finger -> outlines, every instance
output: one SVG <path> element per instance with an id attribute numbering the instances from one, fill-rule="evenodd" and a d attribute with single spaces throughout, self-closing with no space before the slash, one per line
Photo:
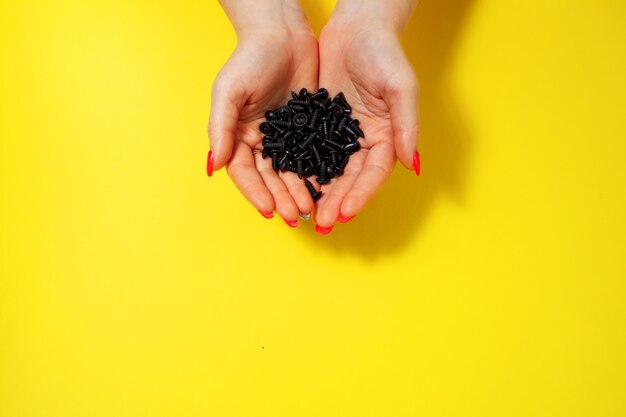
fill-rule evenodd
<path id="1" fill-rule="evenodd" d="M 363 168 L 364 162 L 368 153 L 367 149 L 352 155 L 347 166 L 344 170 L 344 175 L 337 179 L 332 181 L 331 185 L 328 191 L 324 193 L 322 197 L 318 202 L 318 208 L 316 211 L 316 223 L 323 227 L 330 227 L 335 224 L 339 217 L 344 215 L 341 211 L 341 206 L 346 196 L 353 186 Z"/>
<path id="2" fill-rule="evenodd" d="M 275 211 L 286 221 L 292 223 L 297 222 L 299 211 L 297 206 L 283 181 L 279 177 L 277 173 L 273 170 L 269 158 L 264 160 L 259 152 L 255 156 L 257 169 L 266 185 L 273 197 L 275 204 Z"/>
<path id="3" fill-rule="evenodd" d="M 213 85 L 211 100 L 211 108 L 208 127 L 208 134 L 213 158 L 212 169 L 215 170 L 221 169 L 231 157 L 235 140 L 235 135 L 239 114 L 243 93 L 240 89 L 236 87 L 238 83 L 232 83 L 228 81 L 222 76 L 218 75 Z"/>
<path id="4" fill-rule="evenodd" d="M 392 172 L 395 160 L 394 146 L 389 142 L 381 142 L 370 149 L 364 163 L 363 169 L 358 176 L 352 187 L 348 192 L 341 205 L 341 215 L 348 217 L 355 216 L 369 202 Z"/>
<path id="5" fill-rule="evenodd" d="M 228 163 L 227 168 L 227 173 L 239 190 L 250 203 L 256 208 L 263 213 L 272 213 L 274 209 L 274 201 L 270 192 L 263 181 L 256 168 L 252 151 L 244 142 L 237 142 L 234 147 L 232 157 Z"/>
<path id="6" fill-rule="evenodd" d="M 418 97 L 418 83 L 416 78 L 412 71 L 407 70 L 405 76 L 401 77 L 402 81 L 391 83 L 385 98 L 386 103 L 389 107 L 392 126 L 394 137 L 394 141 L 397 157 L 406 168 L 410 169 L 414 169 L 413 159 L 417 148 L 417 143 L 419 132 Z"/>
<path id="7" fill-rule="evenodd" d="M 279 173 L 280 178 L 286 186 L 297 206 L 300 214 L 306 215 L 311 213 L 313 209 L 313 201 L 311 196 L 304 183 L 303 179 L 298 178 L 296 174 L 291 172 Z"/>

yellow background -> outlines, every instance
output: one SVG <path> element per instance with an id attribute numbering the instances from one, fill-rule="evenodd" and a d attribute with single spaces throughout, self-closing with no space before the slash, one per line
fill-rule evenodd
<path id="1" fill-rule="evenodd" d="M 266 221 L 245 201 L 222 170 L 209 179 L 205 176 L 206 134 L 212 80 L 237 43 L 235 35 L 217 3 L 210 1 L 0 1 L 0 416 L 92 417 L 185 416 L 626 416 L 626 161 L 626 2 L 614 0 L 582 1 L 423 0 L 403 39 L 421 80 L 422 175 L 419 179 L 399 166 L 381 193 L 359 217 L 325 237 L 315 234 L 310 222 L 292 231 L 278 217 Z M 317 33 L 332 11 L 333 1 L 305 4 Z"/>

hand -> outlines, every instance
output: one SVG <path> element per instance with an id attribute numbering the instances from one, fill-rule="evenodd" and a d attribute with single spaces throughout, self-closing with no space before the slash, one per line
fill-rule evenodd
<path id="1" fill-rule="evenodd" d="M 395 31 L 385 27 L 378 27 L 374 24 L 343 21 L 339 23 L 329 23 L 322 32 L 320 39 L 320 68 L 319 83 L 333 94 L 343 91 L 353 110 L 352 117 L 360 120 L 360 126 L 365 133 L 365 138 L 359 140 L 363 148 L 351 156 L 343 176 L 322 187 L 323 196 L 317 203 L 316 222 L 324 231 L 332 227 L 338 219 L 342 221 L 359 213 L 375 194 L 392 172 L 397 158 L 409 169 L 420 169 L 414 162 L 418 132 L 418 111 L 417 106 L 418 84 L 412 68 L 405 55 Z"/>
<path id="2" fill-rule="evenodd" d="M 271 169 L 271 160 L 261 158 L 262 142 L 259 126 L 264 119 L 264 111 L 278 106 L 289 98 L 290 90 L 303 87 L 313 91 L 317 89 L 318 66 L 318 50 L 317 41 L 308 26 L 295 26 L 292 20 L 289 25 L 268 24 L 239 34 L 239 41 L 236 49 L 213 83 L 211 111 L 208 129 L 211 150 L 207 167 L 208 175 L 226 165 L 228 174 L 243 195 L 266 217 L 272 217 L 274 210 L 292 227 L 297 226 L 298 215 L 312 213 L 313 202 L 301 179 L 291 172 L 277 174 Z"/>

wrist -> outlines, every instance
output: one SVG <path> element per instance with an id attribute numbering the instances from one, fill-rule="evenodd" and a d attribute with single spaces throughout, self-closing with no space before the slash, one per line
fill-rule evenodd
<path id="1" fill-rule="evenodd" d="M 389 0 L 385 1 L 373 0 L 341 0 L 336 6 L 330 19 L 326 27 L 332 30 L 347 30 L 352 31 L 369 30 L 373 30 L 381 32 L 389 32 L 398 35 L 403 31 L 407 21 L 413 10 L 418 0 Z"/>
<path id="2" fill-rule="evenodd" d="M 222 5 L 232 24 L 239 39 L 252 38 L 266 34 L 289 37 L 295 34 L 312 34 L 305 15 L 300 6 L 298 0 L 221 0 Z"/>

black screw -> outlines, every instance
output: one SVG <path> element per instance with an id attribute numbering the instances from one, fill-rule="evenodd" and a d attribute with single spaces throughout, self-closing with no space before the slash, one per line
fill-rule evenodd
<path id="1" fill-rule="evenodd" d="M 309 146 L 317 137 L 317 132 L 312 132 L 305 138 L 303 142 L 300 143 L 300 147 L 304 149 L 305 148 Z"/>
<path id="2" fill-rule="evenodd" d="M 320 116 L 320 111 L 321 110 L 317 109 L 315 110 L 314 110 L 311 116 L 308 126 L 309 129 L 316 130 L 316 128 L 319 116 Z"/>
<path id="3" fill-rule="evenodd" d="M 285 166 L 286 171 L 292 172 L 298 174 L 298 171 L 296 167 L 291 163 L 290 163 Z"/>
<path id="4" fill-rule="evenodd" d="M 328 90 L 324 88 L 320 88 L 316 94 L 315 92 L 312 96 L 311 94 L 311 99 L 316 101 L 319 100 L 324 100 L 329 97 L 327 96 L 329 95 Z"/>
<path id="5" fill-rule="evenodd" d="M 294 141 L 294 139 L 293 137 L 295 136 L 296 132 L 292 131 L 287 131 L 289 132 L 285 132 L 283 136 L 283 140 L 287 143 L 289 142 L 289 143 Z"/>
<path id="6" fill-rule="evenodd" d="M 296 104 L 289 103 L 288 106 L 295 112 L 306 112 L 308 108 L 306 105 Z"/>
<path id="7" fill-rule="evenodd" d="M 278 129 L 282 128 L 284 129 L 288 129 L 291 127 L 292 123 L 291 119 L 287 119 L 285 120 L 276 120 L 271 122 L 267 122 L 271 125 L 269 126 L 275 127 Z"/>
<path id="8" fill-rule="evenodd" d="M 319 175 L 316 179 L 317 182 L 321 185 L 322 185 L 326 184 L 330 182 L 330 178 L 329 180 L 328 175 L 327 165 L 325 161 L 322 161 L 321 165 L 320 163 Z"/>
<path id="9" fill-rule="evenodd" d="M 344 131 L 349 138 L 353 140 L 354 140 L 358 139 L 359 135 L 358 134 L 350 125 L 344 127 Z"/>
<path id="10" fill-rule="evenodd" d="M 360 149 L 360 145 L 359 142 L 355 140 L 346 144 L 344 144 L 341 148 L 343 151 L 349 154 L 356 152 Z"/>
<path id="11" fill-rule="evenodd" d="M 280 151 L 284 150 L 285 146 L 284 140 L 279 138 L 276 142 L 270 143 L 265 144 L 264 147 L 270 151 Z"/>
<path id="12" fill-rule="evenodd" d="M 332 110 L 334 116 L 338 117 L 343 115 L 344 114 L 344 110 L 342 106 L 338 103 L 333 101 L 328 108 Z"/>
<path id="13" fill-rule="evenodd" d="M 315 202 L 320 199 L 323 193 L 321 191 L 317 191 L 314 186 L 309 180 L 305 179 L 304 182 L 306 187 L 311 195 L 312 198 L 314 202 Z"/>
<path id="14" fill-rule="evenodd" d="M 359 120 L 354 119 L 349 122 L 348 127 L 359 137 L 365 137 L 363 132 L 360 128 L 359 123 L 360 125 Z"/>
<path id="15" fill-rule="evenodd" d="M 278 109 L 279 116 L 283 119 L 287 119 L 291 114 L 292 110 L 287 106 L 283 106 Z"/>
<path id="16" fill-rule="evenodd" d="M 343 92 L 341 92 L 337 94 L 333 100 L 339 103 L 343 109 L 344 114 L 351 114 L 352 110 L 351 106 L 348 103 Z"/>
<path id="17" fill-rule="evenodd" d="M 322 146 L 324 146 L 330 149 L 333 149 L 338 150 L 342 148 L 342 144 L 339 143 L 331 139 L 327 139 L 323 141 Z"/>
<path id="18" fill-rule="evenodd" d="M 313 155 L 313 157 L 317 165 L 320 165 L 322 159 L 318 149 L 317 148 L 314 144 L 310 144 L 309 148 Z"/>
<path id="19" fill-rule="evenodd" d="M 302 108 L 306 108 L 310 105 L 310 101 L 307 97 L 307 99 L 293 99 L 288 101 L 288 106 L 292 108 L 292 109 L 296 109 L 296 106 L 301 106 Z"/>
<path id="20" fill-rule="evenodd" d="M 260 124 L 259 128 L 262 133 L 266 135 L 270 134 L 272 130 L 272 128 L 269 122 L 264 122 Z"/>
<path id="21" fill-rule="evenodd" d="M 339 163 L 339 164 L 335 166 L 335 173 L 340 176 L 344 174 L 344 171 L 347 164 L 349 160 L 349 156 L 347 153 L 343 158 Z"/>
<path id="22" fill-rule="evenodd" d="M 302 158 L 298 158 L 297 160 L 296 158 L 296 166 L 299 178 L 303 178 L 304 176 L 304 161 Z"/>
<path id="23" fill-rule="evenodd" d="M 293 118 L 293 122 L 295 126 L 300 127 L 305 126 L 307 123 L 309 119 L 307 114 L 305 113 L 296 113 Z"/>
<path id="24" fill-rule="evenodd" d="M 331 139 L 335 142 L 340 144 L 344 142 L 345 142 L 344 137 L 339 131 L 336 130 L 332 132 L 330 138 Z"/>
<path id="25" fill-rule="evenodd" d="M 347 126 L 350 121 L 350 117 L 349 116 L 346 116 L 342 117 L 337 127 L 337 131 L 339 131 L 340 132 L 344 130 L 345 126 Z"/>
<path id="26" fill-rule="evenodd" d="M 284 172 L 286 169 L 287 164 L 289 164 L 289 156 L 286 154 L 285 154 L 280 158 L 279 163 L 279 169 Z"/>

